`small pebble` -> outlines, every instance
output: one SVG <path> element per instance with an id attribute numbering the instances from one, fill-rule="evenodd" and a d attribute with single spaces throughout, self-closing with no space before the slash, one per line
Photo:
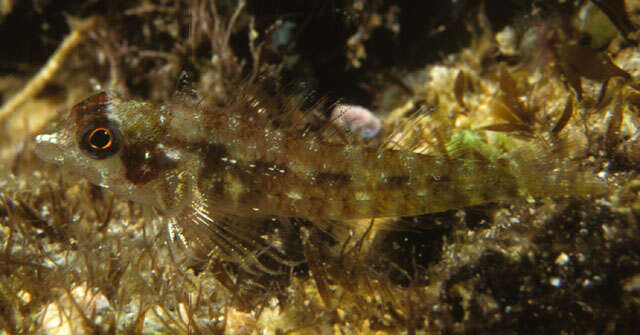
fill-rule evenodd
<path id="1" fill-rule="evenodd" d="M 331 115 L 331 119 L 334 124 L 346 131 L 354 133 L 357 135 L 366 139 L 370 139 L 376 136 L 379 132 L 381 128 L 381 121 L 368 109 L 360 106 L 350 105 L 337 105 L 334 109 Z"/>

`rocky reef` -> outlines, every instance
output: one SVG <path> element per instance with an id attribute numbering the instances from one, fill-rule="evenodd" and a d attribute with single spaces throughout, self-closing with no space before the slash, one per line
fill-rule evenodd
<path id="1" fill-rule="evenodd" d="M 289 1 L 228 0 L 40 1 L 0 0 L 0 310 L 1 334 L 98 334 L 107 333 L 188 334 L 635 334 L 640 327 L 640 182 L 636 168 L 640 162 L 640 52 L 638 48 L 639 0 L 487 0 L 389 1 L 385 0 Z M 603 185 L 603 192 L 564 196 L 524 195 L 520 198 L 418 216 L 336 222 L 309 222 L 291 217 L 264 222 L 266 239 L 292 256 L 274 274 L 249 271 L 212 253 L 205 261 L 195 260 L 179 242 L 172 241 L 162 216 L 38 159 L 33 152 L 33 138 L 77 102 L 97 90 L 114 89 L 137 99 L 165 102 L 196 94 L 205 103 L 222 103 L 233 98 L 238 87 L 253 80 L 299 108 L 300 115 L 281 115 L 283 125 L 300 123 L 332 142 L 353 141 L 366 146 L 384 146 L 434 155 L 456 155 L 480 161 L 518 155 L 531 184 L 547 173 L 541 166 L 562 169 Z M 335 105 L 364 113 L 335 123 Z M 376 130 L 357 134 L 361 116 Z"/>

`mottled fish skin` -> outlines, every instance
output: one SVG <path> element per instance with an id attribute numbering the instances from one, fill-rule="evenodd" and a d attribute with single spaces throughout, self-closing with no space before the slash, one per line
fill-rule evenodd
<path id="1" fill-rule="evenodd" d="M 70 171 L 82 174 L 95 184 L 110 189 L 115 193 L 133 201 L 152 206 L 169 215 L 190 202 L 190 186 L 194 184 L 195 176 L 192 172 L 199 159 L 190 152 L 163 144 L 169 134 L 173 117 L 171 112 L 166 107 L 144 102 L 130 101 L 123 101 L 118 92 L 106 91 L 94 95 L 82 101 L 73 107 L 68 115 L 57 124 L 53 133 L 37 135 L 35 152 L 43 159 L 61 164 Z M 105 141 L 109 148 L 92 148 L 89 136 L 99 136 L 101 128 L 112 142 Z"/>
<path id="2" fill-rule="evenodd" d="M 179 102 L 163 105 L 124 99 L 116 92 L 106 91 L 95 94 L 75 105 L 65 119 L 57 125 L 54 132 L 36 136 L 36 153 L 45 160 L 56 162 L 87 177 L 92 183 L 108 188 L 120 196 L 155 208 L 165 216 L 174 218 L 184 225 L 192 223 L 207 226 L 214 224 L 216 215 L 243 217 L 260 216 L 294 217 L 309 219 L 349 219 L 416 215 L 533 195 L 560 195 L 587 194 L 600 188 L 579 175 L 527 170 L 507 159 L 490 160 L 430 156 L 407 151 L 352 145 L 332 144 L 321 141 L 318 136 L 293 136 L 294 132 L 275 127 L 268 108 L 277 108 L 273 103 L 254 94 L 246 93 L 223 107 L 206 106 Z M 214 244 L 229 244 L 232 250 L 237 243 L 230 240 L 228 231 L 211 233 Z"/>

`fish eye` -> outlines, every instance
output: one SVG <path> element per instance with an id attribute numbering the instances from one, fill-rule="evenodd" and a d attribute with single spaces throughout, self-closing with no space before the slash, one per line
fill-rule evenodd
<path id="1" fill-rule="evenodd" d="M 103 127 L 95 128 L 89 135 L 89 139 L 88 140 L 90 145 L 92 149 L 99 150 L 104 150 L 109 148 L 113 143 L 113 135 L 111 131 L 107 128 Z"/>
<path id="2" fill-rule="evenodd" d="M 80 141 L 80 146 L 87 154 L 96 159 L 104 159 L 111 156 L 117 152 L 119 148 L 119 136 L 114 126 L 107 121 L 94 123 L 85 128 Z"/>

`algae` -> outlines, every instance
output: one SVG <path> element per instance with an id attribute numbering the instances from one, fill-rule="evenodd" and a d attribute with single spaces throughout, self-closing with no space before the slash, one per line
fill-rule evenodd
<path id="1" fill-rule="evenodd" d="M 55 64 L 56 69 L 0 118 L 0 331 L 7 334 L 134 333 L 297 334 L 315 333 L 372 334 L 550 333 L 633 334 L 638 328 L 640 259 L 638 163 L 640 159 L 637 79 L 640 74 L 640 51 L 633 39 L 638 21 L 638 1 L 457 1 L 446 0 L 423 2 L 370 0 L 336 1 L 117 1 L 61 2 L 4 1 L 0 7 L 0 93 L 4 107 L 27 86 L 63 43 L 82 28 L 82 34 Z M 533 197 L 411 217 L 359 222 L 297 222 L 298 232 L 271 232 L 268 237 L 298 251 L 305 260 L 280 275 L 245 272 L 235 264 L 212 258 L 208 264 L 194 262 L 177 243 L 171 243 L 165 222 L 154 213 L 38 160 L 31 151 L 33 135 L 96 88 L 115 88 L 130 96 L 158 102 L 188 98 L 189 90 L 204 92 L 209 101 L 227 100 L 242 81 L 259 77 L 273 83 L 273 90 L 309 100 L 307 114 L 327 118 L 337 100 L 377 110 L 383 124 L 378 138 L 389 146 L 439 155 L 464 146 L 496 159 L 525 146 L 530 159 L 554 159 L 609 186 L 606 195 L 577 197 Z M 614 25 L 619 31 L 589 38 L 593 24 Z M 180 77 L 187 72 L 185 89 Z M 510 38 L 497 37 L 503 30 Z M 92 19 L 90 26 L 77 25 Z"/>

